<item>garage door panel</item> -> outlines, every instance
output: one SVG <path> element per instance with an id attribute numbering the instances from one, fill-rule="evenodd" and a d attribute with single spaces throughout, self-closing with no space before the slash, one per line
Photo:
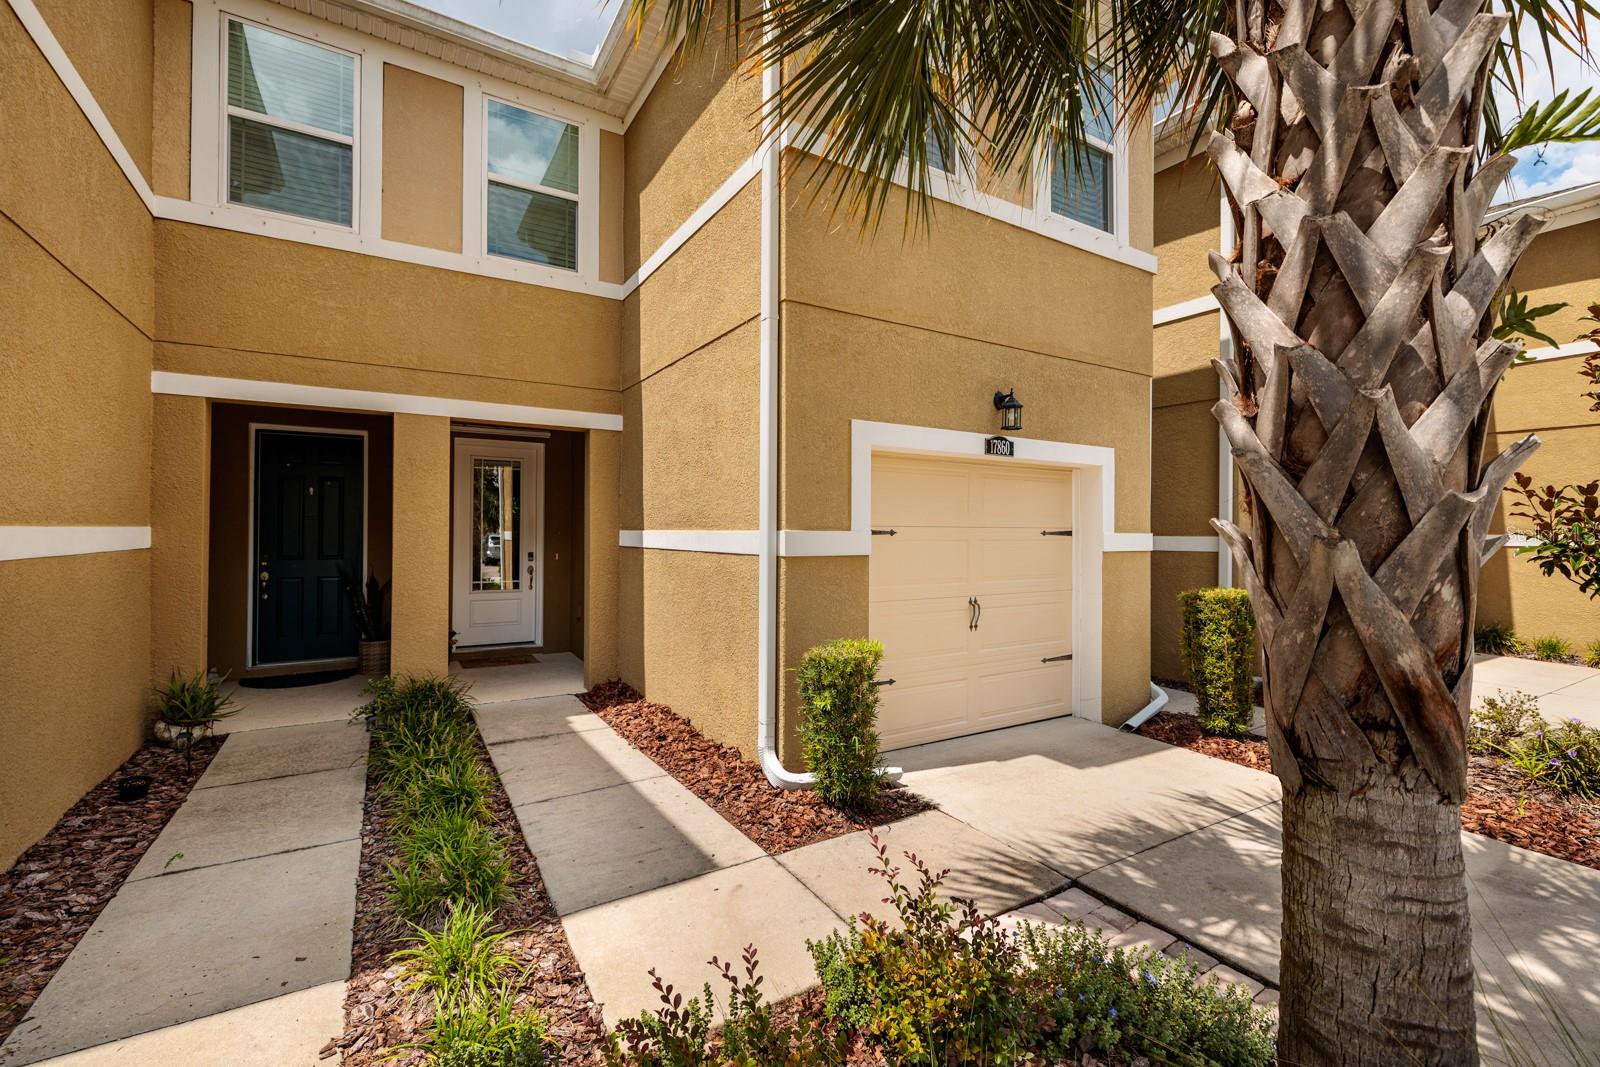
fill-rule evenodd
<path id="1" fill-rule="evenodd" d="M 1063 595 L 1031 594 L 981 600 L 982 610 L 979 628 L 970 634 L 976 651 L 993 655 L 1020 655 L 1024 654 L 1057 655 L 1071 651 L 1070 601 Z"/>
<path id="2" fill-rule="evenodd" d="M 969 649 L 971 609 L 965 601 L 952 598 L 934 598 L 904 601 L 881 606 L 871 617 L 873 635 L 886 647 L 885 667 L 898 664 L 912 664 L 938 656 L 965 656 Z"/>
<path id="3" fill-rule="evenodd" d="M 1045 665 L 1037 663 L 1012 662 L 996 664 L 979 674 L 973 687 L 976 706 L 975 729 L 989 729 L 1070 713 L 1071 663 Z"/>
<path id="4" fill-rule="evenodd" d="M 971 468 L 960 466 L 942 466 L 914 460 L 886 460 L 874 465 L 872 522 L 875 527 L 921 526 L 960 526 L 969 524 L 974 486 Z"/>
<path id="5" fill-rule="evenodd" d="M 1016 584 L 1028 589 L 1050 588 L 1071 588 L 1071 541 L 1067 538 L 1041 537 L 1038 532 L 985 530 L 976 536 L 973 552 L 973 577 L 979 584 L 979 593 L 986 587 L 992 592 Z"/>
<path id="6" fill-rule="evenodd" d="M 878 718 L 881 746 L 887 749 L 937 737 L 954 736 L 964 732 L 968 716 L 969 682 L 965 669 L 953 673 L 933 674 L 911 685 L 898 682 L 892 687 L 881 688 Z"/>
<path id="7" fill-rule="evenodd" d="M 1026 472 L 986 470 L 979 475 L 978 503 L 983 518 L 973 520 L 985 525 L 1028 526 L 1062 529 L 1069 528 L 1072 509 L 1070 474 L 1052 472 Z"/>
<path id="8" fill-rule="evenodd" d="M 905 535 L 875 538 L 869 581 L 872 599 L 883 601 L 924 598 L 939 595 L 970 596 L 972 543 L 959 532 L 916 530 L 907 530 Z"/>

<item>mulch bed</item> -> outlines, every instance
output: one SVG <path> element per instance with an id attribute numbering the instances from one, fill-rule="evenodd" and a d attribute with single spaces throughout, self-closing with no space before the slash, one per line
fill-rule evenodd
<path id="1" fill-rule="evenodd" d="M 1595 869 L 1600 869 L 1600 807 L 1530 783 L 1520 772 L 1502 762 L 1478 755 L 1469 757 L 1469 785 L 1461 821 L 1464 830 Z M 1206 735 L 1194 716 L 1162 711 L 1141 726 L 1138 732 L 1159 741 L 1270 773 L 1271 761 L 1266 741 L 1258 739 L 1230 739 Z"/>
<path id="2" fill-rule="evenodd" d="M 223 742 L 219 737 L 196 742 L 191 757 L 151 743 L 140 748 L 126 762 L 68 810 L 48 834 L 22 854 L 10 870 L 0 874 L 0 1043 L 8 1037 L 190 792 Z M 123 802 L 116 799 L 116 779 L 135 773 L 153 778 L 147 796 L 139 801 Z"/>
<path id="3" fill-rule="evenodd" d="M 580 700 L 634 746 L 709 805 L 766 852 L 773 856 L 810 844 L 848 834 L 869 826 L 884 825 L 933 808 L 933 803 L 899 786 L 884 787 L 877 812 L 858 818 L 827 805 L 811 790 L 784 790 L 770 785 L 758 764 L 744 759 L 736 748 L 707 739 L 688 720 L 662 705 L 646 702 L 626 683 L 610 680 L 579 696 Z"/>
<path id="4" fill-rule="evenodd" d="M 396 853 L 374 775 L 369 772 L 363 821 L 352 964 L 345 1003 L 345 1033 L 320 1050 L 325 1061 L 342 1052 L 344 1065 L 421 1064 L 428 1060 L 421 1048 L 394 1055 L 394 1047 L 423 1040 L 432 1013 L 430 997 L 406 993 L 399 970 L 389 965 L 389 956 L 405 945 L 409 928 L 394 922 L 385 905 L 382 872 Z M 549 1019 L 549 1033 L 563 1046 L 560 1063 L 572 1067 L 597 1067 L 604 1062 L 604 1029 L 601 1017 L 542 880 L 536 859 L 527 845 L 508 798 L 480 741 L 480 757 L 495 784 L 489 803 L 506 844 L 514 874 L 513 896 L 495 913 L 499 926 L 515 932 L 500 944 L 515 960 L 514 969 L 525 972 L 524 992 L 530 999 L 528 1006 Z"/>

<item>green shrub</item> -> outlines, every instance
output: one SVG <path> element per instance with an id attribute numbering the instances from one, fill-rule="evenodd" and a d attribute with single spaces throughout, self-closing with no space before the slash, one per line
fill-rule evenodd
<path id="1" fill-rule="evenodd" d="M 435 1067 L 543 1067 L 560 1063 L 560 1046 L 548 1035 L 548 1022 L 535 1012 L 518 1012 L 515 1007 L 516 989 L 509 985 L 503 985 L 488 995 L 460 993 L 439 999 L 430 1029 L 432 1041 L 426 1046 Z"/>
<path id="2" fill-rule="evenodd" d="M 1532 643 L 1533 658 L 1544 661 L 1563 661 L 1572 655 L 1572 644 L 1555 634 L 1535 638 Z"/>
<path id="3" fill-rule="evenodd" d="M 1167 958 L 1145 949 L 1134 951 L 1111 947 L 1101 935 L 1078 924 L 1052 928 L 1024 924 L 1018 937 L 1029 966 L 1029 999 L 1036 1016 L 1047 1021 L 1039 1049 L 1050 1062 L 1075 1062 L 1083 1050 L 1118 1054 L 1118 1059 L 1144 1057 L 1155 1063 L 1219 1065 L 1223 1067 L 1263 1067 L 1274 1062 L 1274 1032 L 1271 1012 L 1253 1004 L 1248 993 L 1239 987 L 1202 979 L 1197 967 L 1186 959 Z"/>
<path id="4" fill-rule="evenodd" d="M 471 905 L 491 912 L 506 898 L 511 882 L 511 868 L 500 833 L 491 826 L 466 814 L 450 813 L 416 823 L 399 836 L 397 859 L 384 870 L 388 902 L 396 917 L 415 924 L 431 924 L 442 919 L 451 909 Z"/>
<path id="5" fill-rule="evenodd" d="M 1019 951 L 1015 939 L 997 922 L 982 915 L 969 900 L 958 906 L 939 897 L 942 876 L 912 854 L 906 855 L 917 877 L 915 888 L 902 882 L 884 844 L 871 834 L 880 862 L 872 869 L 885 879 L 900 927 L 869 915 L 850 920 L 845 931 L 808 944 L 826 997 L 826 1014 L 867 1038 L 892 1063 L 943 1065 L 1008 1062 L 1026 1049 L 1027 1033 Z"/>
<path id="6" fill-rule="evenodd" d="M 1491 655 L 1518 655 L 1526 650 L 1526 646 L 1512 625 L 1501 623 L 1490 623 L 1476 629 L 1474 643 L 1476 652 Z"/>
<path id="7" fill-rule="evenodd" d="M 1600 640 L 1596 640 L 1589 643 L 1585 651 L 1583 659 L 1586 666 L 1596 669 L 1600 669 Z"/>
<path id="8" fill-rule="evenodd" d="M 409 755 L 401 758 L 408 766 L 407 773 L 397 775 L 384 786 L 384 793 L 393 803 L 393 816 L 399 830 L 446 815 L 464 815 L 485 822 L 493 820 L 487 800 L 492 788 L 491 777 L 478 756 L 474 745 L 467 745 L 458 750 L 452 750 L 433 761 L 413 760 Z"/>
<path id="9" fill-rule="evenodd" d="M 186 674 L 173 670 L 166 684 L 155 689 L 156 709 L 161 719 L 170 725 L 188 730 L 207 731 L 218 721 L 234 714 L 239 710 L 230 697 L 223 694 L 218 683 L 212 682 L 204 670 Z"/>
<path id="10" fill-rule="evenodd" d="M 508 933 L 491 931 L 493 916 L 484 909 L 469 904 L 450 911 L 438 933 L 414 924 L 410 947 L 395 952 L 389 960 L 402 968 L 408 989 L 430 992 L 441 1000 L 463 994 L 486 996 L 497 987 L 515 960 L 501 947 Z"/>
<path id="11" fill-rule="evenodd" d="M 1535 697 L 1525 692 L 1499 690 L 1495 697 L 1487 698 L 1472 711 L 1467 734 L 1467 746 L 1471 753 L 1489 756 L 1503 756 L 1512 745 L 1545 725 Z"/>
<path id="12" fill-rule="evenodd" d="M 756 950 L 752 944 L 743 950 L 741 975 L 732 964 L 713 958 L 710 962 L 730 988 L 720 1031 L 712 1036 L 718 1001 L 708 982 L 700 996 L 686 1000 L 651 970 L 650 974 L 663 1007 L 619 1024 L 608 1040 L 607 1062 L 614 1067 L 700 1067 L 715 1064 L 731 1067 L 841 1067 L 845 1062 L 848 1036 L 841 1032 L 830 1038 L 816 1021 L 798 1013 L 792 1022 L 779 1022 L 760 990 L 761 980 Z"/>
<path id="13" fill-rule="evenodd" d="M 1200 723 L 1207 732 L 1227 736 L 1242 736 L 1248 733 L 1254 721 L 1253 678 L 1256 632 L 1247 593 L 1239 588 L 1202 588 L 1179 593 L 1182 621 L 1180 654 L 1199 706 Z"/>
<path id="14" fill-rule="evenodd" d="M 795 673 L 803 709 L 798 731 L 805 759 L 816 780 L 816 791 L 826 803 L 838 808 L 855 811 L 871 810 L 878 800 L 880 766 L 876 720 L 878 700 L 873 683 L 883 656 L 883 647 L 875 641 L 842 638 L 807 651 Z"/>

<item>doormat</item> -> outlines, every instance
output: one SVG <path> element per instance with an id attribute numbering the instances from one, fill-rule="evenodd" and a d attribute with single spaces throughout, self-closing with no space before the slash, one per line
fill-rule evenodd
<path id="1" fill-rule="evenodd" d="M 538 662 L 531 647 L 512 647 L 497 649 L 475 650 L 465 650 L 456 653 L 453 658 L 463 668 L 489 667 L 530 664 Z"/>
<path id="2" fill-rule="evenodd" d="M 238 683 L 242 688 L 263 689 L 282 689 L 303 687 L 317 685 L 349 678 L 357 673 L 355 668 L 338 670 L 241 678 Z"/>

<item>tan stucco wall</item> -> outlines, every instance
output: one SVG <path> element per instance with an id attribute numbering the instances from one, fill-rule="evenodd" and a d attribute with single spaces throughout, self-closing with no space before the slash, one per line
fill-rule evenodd
<path id="1" fill-rule="evenodd" d="M 190 0 L 154 0 L 154 30 L 151 187 L 156 194 L 187 199 L 190 191 L 191 74 L 190 65 L 193 31 L 193 7 Z"/>
<path id="2" fill-rule="evenodd" d="M 463 87 L 387 62 L 383 66 L 382 238 L 459 253 L 462 247 L 463 161 Z"/>
<path id="3" fill-rule="evenodd" d="M 617 413 L 619 301 L 180 223 L 162 222 L 157 228 L 158 269 L 162 276 L 157 362 L 165 370 Z"/>
<path id="4" fill-rule="evenodd" d="M 754 758 L 756 737 L 757 563 L 753 556 L 625 548 L 621 554 L 620 612 L 621 618 L 621 676 L 655 702 L 666 704 L 692 721 L 708 737 L 737 746 L 746 758 Z"/>
<path id="5" fill-rule="evenodd" d="M 1214 401 L 1206 401 L 1155 408 L 1154 420 L 1155 448 L 1151 488 L 1154 505 L 1152 517 L 1153 533 L 1158 535 L 1209 536 L 1215 534 L 1209 522 L 1218 512 L 1218 429 L 1211 408 Z"/>
<path id="6" fill-rule="evenodd" d="M 1154 304 L 1157 309 L 1207 295 L 1217 280 L 1208 265 L 1208 253 L 1218 250 L 1220 235 L 1220 190 L 1215 173 L 1205 158 L 1197 156 L 1186 163 L 1169 167 L 1154 176 L 1154 241 L 1159 267 L 1154 290 Z"/>
<path id="7" fill-rule="evenodd" d="M 625 624 L 619 608 L 621 553 L 618 543 L 618 519 L 621 434 L 613 432 L 591 431 L 585 435 L 584 564 L 585 606 L 583 648 L 586 682 L 591 685 L 623 675 L 619 636 Z"/>
<path id="8" fill-rule="evenodd" d="M 1151 597 L 1151 552 L 1117 552 L 1104 554 L 1102 570 L 1102 675 L 1101 708 L 1102 718 L 1107 724 L 1118 725 L 1150 701 L 1149 685 L 1151 674 L 1149 605 Z"/>
<path id="9" fill-rule="evenodd" d="M 782 400 L 781 519 L 784 529 L 849 529 L 851 419 L 861 419 L 989 433 L 998 432 L 998 418 L 991 399 L 996 389 L 1014 387 L 1025 407 L 1023 436 L 1116 448 L 1116 529 L 1138 533 L 1149 529 L 1149 378 L 1144 374 L 1051 355 L 786 301 L 783 316 L 784 375 Z M 1148 312 L 1124 329 L 1124 352 L 1148 351 L 1148 326 L 1141 339 L 1139 321 L 1148 321 Z"/>
<path id="10" fill-rule="evenodd" d="M 1541 330 L 1563 344 L 1595 327 L 1595 323 L 1580 321 L 1591 304 L 1600 303 L 1600 219 L 1589 222 L 1548 231 L 1537 237 L 1519 262 L 1512 278 L 1512 287 L 1530 297 L 1529 306 L 1565 302 L 1570 306 L 1540 320 Z"/>
<path id="11" fill-rule="evenodd" d="M 250 555 L 253 476 L 250 466 L 250 424 L 326 429 L 362 430 L 366 432 L 365 539 L 367 567 L 383 581 L 391 577 L 391 536 L 394 495 L 392 477 L 391 416 L 275 407 L 212 403 L 209 497 L 210 509 L 207 663 L 237 677 L 246 670 L 251 577 L 255 572 Z"/>
<path id="12" fill-rule="evenodd" d="M 836 638 L 856 638 L 868 636 L 870 557 L 848 557 L 798 557 L 781 559 L 779 567 L 779 660 L 783 676 L 778 690 L 780 701 L 779 759 L 792 771 L 806 770 L 796 734 L 802 707 L 798 696 L 794 672 L 807 650 Z"/>
<path id="13" fill-rule="evenodd" d="M 6 773 L 0 776 L 0 871 L 7 869 L 21 851 L 47 832 L 70 805 L 118 766 L 138 745 L 144 733 L 149 679 L 149 553 L 130 551 L 0 562 L 0 726 L 7 759 Z"/>
<path id="14" fill-rule="evenodd" d="M 392 572 L 391 670 L 397 674 L 445 676 L 448 668 L 450 617 L 450 423 L 445 417 L 396 414 L 393 418 L 393 498 L 396 520 L 393 531 Z"/>
<path id="15" fill-rule="evenodd" d="M 599 133 L 599 248 L 597 264 L 598 277 L 601 282 L 622 283 L 627 273 L 624 267 L 624 221 L 626 216 L 625 185 L 625 137 L 602 129 Z"/>
<path id="16" fill-rule="evenodd" d="M 1215 586 L 1217 577 L 1217 557 L 1215 553 L 1157 552 L 1151 555 L 1150 668 L 1154 677 L 1169 680 L 1185 680 L 1185 674 L 1179 654 L 1179 642 L 1181 618 L 1177 603 L 1178 594 L 1189 589 Z"/>
<path id="17" fill-rule="evenodd" d="M 631 274 L 756 150 L 758 139 L 755 122 L 761 99 L 759 80 L 736 73 L 732 42 L 716 35 L 697 53 L 673 59 L 634 118 L 626 133 L 625 198 L 628 209 L 624 222 L 623 249 L 625 273 Z"/>
<path id="18" fill-rule="evenodd" d="M 1220 311 L 1212 311 L 1162 324 L 1154 329 L 1154 346 L 1155 404 L 1161 405 L 1215 398 L 1218 394 L 1218 378 L 1210 362 L 1218 357 L 1220 336 Z"/>
<path id="19" fill-rule="evenodd" d="M 0 8 L 0 100 L 12 103 L 0 124 L 0 324 L 0 524 L 145 526 L 150 522 L 152 256 L 150 220 L 128 183 L 9 7 Z M 0 781 L 0 870 L 51 827 L 69 806 L 131 753 L 144 733 L 150 673 L 150 553 L 135 550 L 0 562 L 0 740 L 9 761 Z M 49 20 L 90 84 L 149 81 L 135 56 L 119 71 L 114 50 L 120 32 L 148 42 L 149 7 L 135 4 L 108 6 L 103 20 L 88 18 L 86 5 L 45 4 Z M 111 117 L 148 151 L 148 92 L 136 100 L 145 117 L 119 105 Z"/>
<path id="20" fill-rule="evenodd" d="M 150 467 L 152 549 L 150 553 L 151 605 L 151 678 L 156 684 L 175 672 L 192 673 L 216 664 L 208 659 L 208 569 L 210 564 L 211 474 L 210 402 L 204 398 L 160 395 L 153 397 L 153 444 Z M 242 582 L 235 582 L 242 596 Z"/>
<path id="21" fill-rule="evenodd" d="M 35 0 L 37 8 L 110 121 L 117 135 L 147 180 L 151 173 L 152 141 L 152 97 L 155 17 L 153 0 Z M 7 107 L 8 120 L 16 109 Z M 8 101 L 24 99 L 7 96 Z"/>

